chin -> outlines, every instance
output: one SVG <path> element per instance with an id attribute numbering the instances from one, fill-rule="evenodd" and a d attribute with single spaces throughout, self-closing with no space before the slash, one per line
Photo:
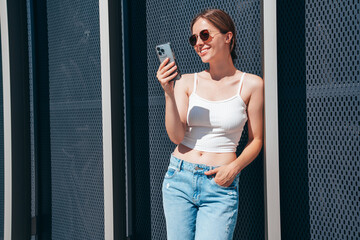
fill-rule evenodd
<path id="1" fill-rule="evenodd" d="M 202 56 L 204 57 L 200 57 L 203 63 L 209 63 L 211 58 L 208 56 Z"/>
<path id="2" fill-rule="evenodd" d="M 209 63 L 209 60 L 207 60 L 201 59 L 203 63 Z"/>

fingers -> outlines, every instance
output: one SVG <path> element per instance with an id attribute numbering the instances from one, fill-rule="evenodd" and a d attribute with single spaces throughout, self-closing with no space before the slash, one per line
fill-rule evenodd
<path id="1" fill-rule="evenodd" d="M 171 80 L 172 79 L 177 75 L 176 68 L 177 70 L 177 65 L 176 67 L 175 62 L 173 62 L 169 64 L 162 68 L 160 67 L 157 74 L 157 78 L 158 78 L 160 82 L 164 83 Z M 164 63 L 166 61 L 165 59 Z M 163 64 L 162 62 L 161 66 Z"/>
<path id="2" fill-rule="evenodd" d="M 171 75 L 163 79 L 164 84 L 166 82 L 168 82 L 174 78 L 178 73 L 179 72 L 176 72 Z"/>
<path id="3" fill-rule="evenodd" d="M 169 84 L 170 81 L 174 79 L 174 78 L 177 74 L 177 72 L 176 72 L 172 74 L 166 78 L 165 78 L 160 81 L 163 86 L 166 86 L 164 85 Z"/>
<path id="4" fill-rule="evenodd" d="M 159 73 L 162 75 L 168 75 L 178 67 L 175 64 L 175 62 L 171 62 L 161 69 L 160 69 Z"/>
<path id="5" fill-rule="evenodd" d="M 217 182 L 217 178 L 214 178 L 215 183 L 221 186 L 226 187 L 230 186 L 231 182 L 230 180 L 230 183 L 223 182 L 225 183 L 221 182 Z"/>
<path id="6" fill-rule="evenodd" d="M 160 65 L 158 69 L 159 72 L 169 61 L 169 58 L 166 58 Z"/>
<path id="7" fill-rule="evenodd" d="M 210 170 L 206 172 L 203 173 L 206 175 L 212 175 L 217 173 L 218 172 L 218 168 L 216 168 L 211 170 Z"/>
<path id="8" fill-rule="evenodd" d="M 163 73 L 163 72 L 168 70 L 169 68 L 175 64 L 175 62 L 173 62 L 169 64 L 167 63 L 171 60 L 168 58 L 167 58 L 159 65 L 158 72 Z"/>
<path id="9" fill-rule="evenodd" d="M 166 58 L 160 65 L 157 73 L 157 77 L 165 92 L 169 93 L 168 94 L 173 92 L 174 88 L 174 84 L 169 84 L 170 80 L 171 81 L 177 76 L 178 72 L 176 71 L 177 69 L 175 62 L 168 63 L 170 62 L 169 58 Z"/>
<path id="10" fill-rule="evenodd" d="M 162 74 L 163 77 L 166 77 L 173 73 L 177 68 L 176 64 L 175 66 L 174 66 L 170 68 L 166 68 L 168 69 L 164 72 Z"/>
<path id="11" fill-rule="evenodd" d="M 161 72 L 162 73 L 166 71 L 171 67 L 176 64 L 174 63 L 176 62 L 173 62 L 169 63 L 170 59 L 168 58 L 167 57 L 164 61 L 163 60 L 159 66 L 158 71 L 159 72 Z"/>

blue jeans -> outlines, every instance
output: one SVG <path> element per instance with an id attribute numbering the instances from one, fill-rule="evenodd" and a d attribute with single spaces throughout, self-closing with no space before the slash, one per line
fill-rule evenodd
<path id="1" fill-rule="evenodd" d="M 192 163 L 179 159 L 171 155 L 170 162 L 168 169 L 164 177 L 162 188 L 163 206 L 166 220 L 167 240 L 210 240 L 232 240 L 237 220 L 238 206 L 238 187 L 240 172 L 229 187 L 224 187 L 217 184 L 214 180 L 215 175 L 209 176 L 205 175 L 204 172 L 219 167 Z"/>

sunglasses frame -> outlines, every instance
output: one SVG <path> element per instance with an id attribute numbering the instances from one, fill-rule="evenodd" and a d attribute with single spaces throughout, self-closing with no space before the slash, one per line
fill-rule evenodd
<path id="1" fill-rule="evenodd" d="M 200 31 L 199 35 L 198 34 L 194 34 L 189 37 L 189 41 L 190 45 L 194 47 L 196 44 L 198 39 L 198 35 L 202 41 L 205 43 L 208 41 L 209 41 L 210 37 L 212 38 L 217 34 L 222 32 L 218 32 L 216 33 L 212 36 L 211 37 L 211 33 L 208 29 L 204 29 Z M 203 37 L 202 38 L 204 30 L 205 31 L 209 32 L 208 33 L 208 37 L 206 38 L 207 37 Z M 193 40 L 192 40 L 195 36 L 195 40 L 194 44 L 192 44 Z"/>

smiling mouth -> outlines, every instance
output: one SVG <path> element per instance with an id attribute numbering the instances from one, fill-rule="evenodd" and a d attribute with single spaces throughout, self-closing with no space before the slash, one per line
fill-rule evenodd
<path id="1" fill-rule="evenodd" d="M 210 48 L 203 48 L 205 49 L 201 49 L 200 54 L 202 56 L 206 54 Z"/>

